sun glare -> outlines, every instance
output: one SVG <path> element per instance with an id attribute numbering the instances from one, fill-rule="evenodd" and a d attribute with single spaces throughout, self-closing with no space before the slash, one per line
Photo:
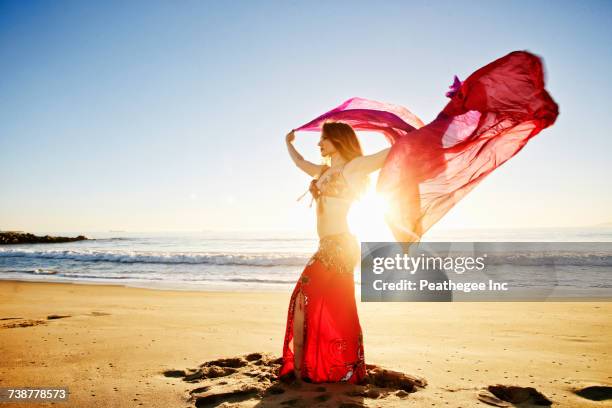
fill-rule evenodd
<path id="1" fill-rule="evenodd" d="M 372 185 L 359 201 L 358 200 L 354 203 L 348 216 L 348 222 L 352 231 L 361 242 L 386 241 L 394 241 L 393 235 L 384 220 L 384 216 L 387 206 L 386 201 L 382 195 L 376 193 L 374 186 Z"/>

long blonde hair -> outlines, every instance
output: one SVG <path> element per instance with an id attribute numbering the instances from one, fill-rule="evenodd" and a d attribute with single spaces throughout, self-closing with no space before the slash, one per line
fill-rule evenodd
<path id="1" fill-rule="evenodd" d="M 341 156 L 348 162 L 357 157 L 363 156 L 361 145 L 353 128 L 348 124 L 343 122 L 337 121 L 326 120 L 322 127 L 322 138 L 330 141 Z M 361 196 L 368 189 L 370 182 L 369 176 L 365 176 L 361 181 L 357 187 L 358 196 Z M 328 157 L 326 160 L 326 164 L 330 165 Z"/>

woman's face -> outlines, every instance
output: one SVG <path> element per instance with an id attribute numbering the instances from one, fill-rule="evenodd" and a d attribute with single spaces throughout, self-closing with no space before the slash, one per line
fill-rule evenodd
<path id="1" fill-rule="evenodd" d="M 335 146 L 333 144 L 329 139 L 326 139 L 322 134 L 319 142 L 318 145 L 320 147 L 321 155 L 325 157 L 325 156 L 329 156 L 336 152 Z"/>

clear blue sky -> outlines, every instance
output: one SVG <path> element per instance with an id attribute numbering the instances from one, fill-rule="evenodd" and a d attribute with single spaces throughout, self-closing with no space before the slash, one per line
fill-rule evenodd
<path id="1" fill-rule="evenodd" d="M 404 105 L 428 123 L 447 102 L 444 94 L 455 73 L 464 78 L 479 67 L 513 50 L 526 49 L 545 58 L 548 89 L 561 108 L 557 123 L 537 136 L 514 158 L 491 175 L 441 221 L 439 226 L 551 226 L 586 225 L 612 221 L 610 93 L 612 89 L 612 2 L 590 1 L 342 2 L 66 1 L 0 1 L 0 228 L 38 231 L 256 229 L 287 229 L 314 230 L 314 210 L 294 200 L 307 188 L 308 177 L 291 164 L 283 140 L 286 132 L 354 95 Z M 306 157 L 317 162 L 316 133 L 299 133 L 297 145 Z M 382 137 L 364 136 L 366 152 L 386 146 Z"/>

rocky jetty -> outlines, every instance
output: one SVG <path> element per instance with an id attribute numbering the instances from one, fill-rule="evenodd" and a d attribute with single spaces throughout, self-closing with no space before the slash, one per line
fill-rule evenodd
<path id="1" fill-rule="evenodd" d="M 59 237 L 46 235 L 44 236 L 38 236 L 33 234 L 16 231 L 7 231 L 3 232 L 0 232 L 0 245 L 20 244 L 43 243 L 60 243 L 87 240 L 85 236 L 81 235 L 74 237 Z"/>

